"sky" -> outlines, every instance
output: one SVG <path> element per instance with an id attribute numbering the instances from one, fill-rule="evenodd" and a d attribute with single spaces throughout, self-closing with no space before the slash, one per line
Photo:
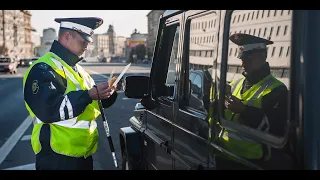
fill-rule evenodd
<path id="1" fill-rule="evenodd" d="M 32 15 L 31 18 L 31 23 L 32 27 L 36 29 L 38 33 L 42 36 L 43 29 L 50 28 L 54 28 L 58 33 L 59 24 L 54 21 L 55 18 L 60 18 L 83 17 L 101 17 L 104 21 L 102 25 L 93 32 L 98 34 L 107 32 L 109 24 L 113 24 L 115 32 L 116 32 L 116 36 L 122 36 L 129 37 L 136 27 L 138 32 L 143 33 L 147 33 L 147 15 L 151 10 L 29 10 Z"/>

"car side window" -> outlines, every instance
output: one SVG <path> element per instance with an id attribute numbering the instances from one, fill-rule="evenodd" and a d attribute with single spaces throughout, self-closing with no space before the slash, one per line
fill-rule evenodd
<path id="1" fill-rule="evenodd" d="M 174 86 L 175 84 L 175 77 L 177 58 L 178 51 L 179 35 L 179 26 L 178 26 L 175 33 L 172 47 L 171 52 L 170 58 L 169 65 L 168 69 L 167 74 L 166 84 L 169 85 Z"/>
<path id="2" fill-rule="evenodd" d="M 192 110 L 196 110 L 207 115 L 209 103 L 208 105 L 210 94 L 210 87 L 213 81 L 212 74 L 212 70 L 214 62 L 216 58 L 217 46 L 218 38 L 217 38 L 219 26 L 218 17 L 215 11 L 211 11 L 203 13 L 199 13 L 202 11 L 193 10 L 195 11 L 190 11 L 190 15 L 191 16 L 187 17 L 185 43 L 186 44 L 184 48 L 185 50 L 186 66 L 184 67 L 189 75 L 189 79 L 186 74 L 186 80 L 192 80 L 191 86 L 186 81 L 184 91 L 186 95 L 184 99 L 184 106 L 192 108 Z M 208 75 L 210 75 L 209 82 L 203 78 Z M 191 92 L 188 92 L 190 86 L 190 88 Z M 204 91 L 206 88 L 208 92 Z"/>
<path id="3" fill-rule="evenodd" d="M 194 79 L 196 74 L 191 72 L 189 76 L 189 80 L 192 82 Z"/>
<path id="4" fill-rule="evenodd" d="M 202 92 L 202 80 L 200 75 L 196 75 L 195 79 L 192 81 L 192 88 L 191 86 L 192 90 L 192 93 L 196 95 L 197 95 L 198 98 L 201 98 Z"/>
<path id="5" fill-rule="evenodd" d="M 223 41 L 228 46 L 223 46 L 221 55 L 219 64 L 221 69 L 221 76 L 219 97 L 221 101 L 220 105 L 220 122 L 216 124 L 216 129 L 218 129 L 219 143 L 228 151 L 244 159 L 252 159 L 256 160 L 266 158 L 279 159 L 279 163 L 274 164 L 272 168 L 276 169 L 289 168 L 292 159 L 288 155 L 292 149 L 288 149 L 286 138 L 289 132 L 289 125 L 288 110 L 291 106 L 288 102 L 288 97 L 290 90 L 290 77 L 284 72 L 290 72 L 291 68 L 290 61 L 291 55 L 290 51 L 292 42 L 291 37 L 292 13 L 288 10 L 237 10 L 233 11 L 228 11 L 226 16 L 229 23 L 223 34 Z M 251 13 L 250 21 L 239 21 L 240 17 L 248 17 Z M 268 166 L 271 161 L 260 166 Z M 237 140 L 241 145 L 235 145 Z M 249 148 L 244 144 L 251 144 Z"/>
<path id="6" fill-rule="evenodd" d="M 178 50 L 180 25 L 177 18 L 168 19 L 164 25 L 163 29 L 159 33 L 160 38 L 155 57 L 153 65 L 153 69 L 151 73 L 152 81 L 153 86 L 152 93 L 153 98 L 160 98 L 160 99 L 172 101 L 174 94 L 175 89 L 176 67 L 178 54 Z"/>

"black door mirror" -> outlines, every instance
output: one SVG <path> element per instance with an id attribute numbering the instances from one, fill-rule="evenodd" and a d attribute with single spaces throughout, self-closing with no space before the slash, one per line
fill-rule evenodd
<path id="1" fill-rule="evenodd" d="M 136 99 L 140 99 L 148 97 L 150 93 L 149 92 L 149 77 L 145 76 L 127 76 L 129 77 L 125 77 L 124 84 L 124 92 L 126 97 Z"/>

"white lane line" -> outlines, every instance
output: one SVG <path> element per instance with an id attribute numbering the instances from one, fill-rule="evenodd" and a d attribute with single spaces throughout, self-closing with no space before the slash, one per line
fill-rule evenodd
<path id="1" fill-rule="evenodd" d="M 31 135 L 26 135 L 22 137 L 21 140 L 21 141 L 30 140 L 31 140 Z"/>
<path id="2" fill-rule="evenodd" d="M 29 115 L 23 122 L 9 138 L 2 146 L 0 149 L 0 164 L 2 163 L 14 147 L 31 124 L 32 123 L 32 119 Z"/>
<path id="3" fill-rule="evenodd" d="M 104 78 L 107 78 L 108 80 L 109 76 L 104 75 L 92 70 L 86 69 L 86 71 L 88 71 L 92 73 L 100 76 Z"/>
<path id="4" fill-rule="evenodd" d="M 131 98 L 123 97 L 122 100 L 129 100 Z"/>
<path id="5" fill-rule="evenodd" d="M 33 164 L 29 164 L 18 166 L 5 169 L 2 170 L 36 170 L 35 167 L 35 163 L 31 163 Z"/>

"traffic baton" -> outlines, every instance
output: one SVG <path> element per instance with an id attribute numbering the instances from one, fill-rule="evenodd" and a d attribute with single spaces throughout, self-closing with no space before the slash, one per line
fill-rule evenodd
<path id="1" fill-rule="evenodd" d="M 102 103 L 100 99 L 99 94 L 98 95 L 98 99 L 99 97 L 98 103 L 102 118 L 104 127 L 108 140 L 109 145 L 112 155 L 112 156 L 114 163 L 115 167 L 118 168 L 118 164 L 117 161 L 114 147 L 111 135 L 110 134 L 108 123 L 104 113 Z M 97 89 L 97 88 L 95 85 L 94 87 Z"/>

